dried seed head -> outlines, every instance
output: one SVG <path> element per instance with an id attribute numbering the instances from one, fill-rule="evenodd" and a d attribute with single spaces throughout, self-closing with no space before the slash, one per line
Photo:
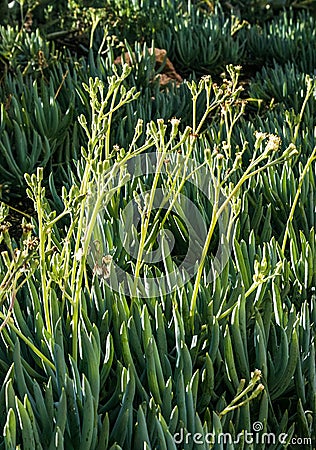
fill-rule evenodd
<path id="1" fill-rule="evenodd" d="M 29 223 L 23 223 L 22 226 L 22 230 L 24 234 L 26 234 L 34 230 L 35 226 L 33 224 Z"/>
<path id="2" fill-rule="evenodd" d="M 172 126 L 178 126 L 180 123 L 180 119 L 174 118 L 170 119 L 170 122 Z"/>
<path id="3" fill-rule="evenodd" d="M 104 264 L 110 264 L 112 261 L 112 256 L 110 255 L 105 255 L 104 257 L 103 255 L 102 262 Z"/>
<path id="4" fill-rule="evenodd" d="M 29 251 L 33 251 L 38 247 L 39 243 L 39 239 L 37 237 L 31 236 L 25 241 L 26 250 L 27 249 Z"/>
<path id="5" fill-rule="evenodd" d="M 112 259 L 111 255 L 106 255 L 102 257 L 102 262 L 100 265 L 97 261 L 95 264 L 93 270 L 93 274 L 105 279 L 109 278 L 110 274 L 110 266 Z"/>
<path id="6" fill-rule="evenodd" d="M 272 134 L 270 134 L 269 137 L 268 141 L 266 145 L 265 151 L 268 153 L 272 152 L 276 152 L 279 148 L 281 143 L 281 141 L 280 137 Z"/>
<path id="7" fill-rule="evenodd" d="M 4 222 L 0 224 L 0 232 L 3 233 L 7 232 L 12 225 L 10 222 Z"/>
<path id="8" fill-rule="evenodd" d="M 263 132 L 257 131 L 255 131 L 254 134 L 256 139 L 255 146 L 256 149 L 259 149 L 263 141 L 267 138 L 268 134 Z"/>
<path id="9" fill-rule="evenodd" d="M 84 254 L 83 248 L 81 246 L 76 253 L 75 252 L 75 256 L 74 254 L 76 261 L 80 261 L 82 258 Z"/>
<path id="10" fill-rule="evenodd" d="M 255 138 L 258 140 L 263 140 L 267 137 L 267 133 L 264 133 L 259 131 L 255 131 Z"/>

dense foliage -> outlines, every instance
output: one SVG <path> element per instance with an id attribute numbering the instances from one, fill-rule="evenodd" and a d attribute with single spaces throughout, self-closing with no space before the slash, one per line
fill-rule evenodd
<path id="1" fill-rule="evenodd" d="M 315 123 L 316 101 L 316 21 L 313 1 L 178 1 L 168 0 L 40 1 L 0 2 L 0 181 L 1 185 L 0 224 L 0 336 L 0 449 L 210 449 L 248 449 L 315 448 L 316 418 L 316 373 L 315 350 L 316 312 L 316 133 Z M 33 210 L 18 206 L 22 219 L 18 234 L 10 222 L 15 208 L 28 197 Z"/>

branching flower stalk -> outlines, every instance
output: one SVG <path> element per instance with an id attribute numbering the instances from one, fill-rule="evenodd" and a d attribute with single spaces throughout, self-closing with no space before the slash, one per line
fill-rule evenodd
<path id="1" fill-rule="evenodd" d="M 276 277 L 281 275 L 282 263 L 278 262 L 273 273 L 271 275 L 265 276 L 261 273 L 257 274 L 258 275 L 254 277 L 253 283 L 245 293 L 245 298 L 246 298 L 260 286 L 267 282 L 268 281 L 276 278 Z"/>
<path id="2" fill-rule="evenodd" d="M 239 77 L 241 69 L 241 66 L 228 66 L 227 68 L 231 78 L 231 81 L 224 78 L 224 85 L 227 85 L 228 93 L 231 89 L 232 95 L 226 100 L 225 100 L 221 106 L 221 114 L 224 119 L 225 127 L 226 127 L 227 141 L 225 146 L 223 146 L 224 151 L 227 158 L 231 158 L 231 143 L 232 135 L 234 127 L 242 115 L 244 114 L 246 105 L 247 104 L 246 100 L 239 100 L 238 97 L 243 88 L 238 86 Z"/>
<path id="3" fill-rule="evenodd" d="M 244 99 L 241 103 L 240 109 L 237 111 L 233 110 L 229 102 L 225 102 L 223 106 L 222 107 L 222 116 L 223 114 L 226 129 L 227 137 L 227 143 L 223 149 L 228 151 L 226 155 L 229 159 L 231 156 L 231 150 L 232 146 L 231 141 L 232 137 L 233 129 L 235 125 L 244 113 L 246 105 L 246 101 Z"/>
<path id="4" fill-rule="evenodd" d="M 24 341 L 27 346 L 43 361 L 52 369 L 55 370 L 55 366 L 24 334 L 21 330 L 14 325 L 14 322 L 11 318 L 13 311 L 17 293 L 26 282 L 30 279 L 37 267 L 36 261 L 34 258 L 34 252 L 38 246 L 38 239 L 33 237 L 30 232 L 32 228 L 29 224 L 26 234 L 27 236 L 24 242 L 24 250 L 16 250 L 13 254 L 13 259 L 9 262 L 9 256 L 4 252 L 2 255 L 8 268 L 6 275 L 2 281 L 0 288 L 0 305 L 2 305 L 6 295 L 10 299 L 8 308 L 6 314 L 0 311 L 0 318 L 2 322 L 0 326 L 0 333 L 4 332 L 4 327 L 9 326 L 20 339 Z M 18 284 L 19 280 L 23 277 L 22 281 Z"/>
<path id="5" fill-rule="evenodd" d="M 247 387 L 245 389 L 245 379 L 241 380 L 238 390 L 236 395 L 229 405 L 222 410 L 219 414 L 220 419 L 221 418 L 228 413 L 232 411 L 245 405 L 258 396 L 264 389 L 263 383 L 256 384 L 261 380 L 261 371 L 257 369 L 251 374 L 251 378 Z M 242 400 L 245 395 L 251 392 L 250 396 L 243 400 Z"/>
<path id="6" fill-rule="evenodd" d="M 172 154 L 187 143 L 187 150 L 183 159 L 176 167 L 174 172 L 169 175 L 169 189 L 154 219 L 154 223 L 156 222 L 163 206 L 170 201 L 170 204 L 161 222 L 160 229 L 162 229 L 168 217 L 175 206 L 179 195 L 185 184 L 189 180 L 193 173 L 187 174 L 188 170 L 188 166 L 192 152 L 195 147 L 195 143 L 201 130 L 210 114 L 227 101 L 234 103 L 238 97 L 242 89 L 238 85 L 238 79 L 241 67 L 235 68 L 231 65 L 226 67 L 231 79 L 229 80 L 225 79 L 223 85 L 219 88 L 212 80 L 210 76 L 203 77 L 197 85 L 194 81 L 186 83 L 191 92 L 192 102 L 192 131 L 190 134 L 190 127 L 186 128 L 178 143 L 172 146 L 172 140 L 177 136 L 179 120 L 175 119 L 171 120 L 172 126 L 171 137 L 169 141 L 166 145 L 166 150 Z M 206 106 L 204 114 L 197 124 L 197 100 L 204 90 L 206 97 Z M 142 237 L 138 255 L 143 254 L 144 248 L 148 248 L 146 240 Z M 136 281 L 143 263 L 140 257 L 135 274 Z M 147 233 L 148 225 L 142 228 L 142 233 Z M 148 244 L 153 245 L 153 239 Z M 235 124 L 240 116 L 237 117 L 234 123 Z M 215 98 L 211 98 L 213 92 Z M 162 165 L 158 168 L 161 170 Z"/>
<path id="7" fill-rule="evenodd" d="M 90 96 L 92 121 L 89 126 L 86 119 L 83 115 L 78 119 L 88 138 L 87 151 L 82 147 L 82 161 L 84 168 L 81 178 L 80 188 L 74 185 L 67 194 L 65 189 L 62 195 L 65 209 L 58 217 L 52 216 L 48 213 L 45 197 L 45 190 L 41 185 L 43 177 L 43 170 L 39 168 L 36 176 L 24 176 L 29 186 L 28 194 L 36 206 L 38 217 L 39 251 L 39 264 L 40 268 L 42 297 L 45 316 L 45 325 L 48 333 L 52 337 L 53 329 L 50 307 L 50 298 L 51 284 L 54 278 L 49 269 L 47 258 L 52 252 L 51 244 L 52 240 L 51 235 L 52 228 L 64 216 L 70 213 L 71 223 L 64 241 L 65 246 L 60 246 L 61 263 L 59 268 L 62 272 L 63 281 L 58 283 L 63 293 L 63 297 L 68 300 L 72 308 L 72 356 L 77 362 L 78 354 L 78 336 L 80 309 L 83 278 L 86 268 L 86 261 L 89 245 L 89 240 L 105 195 L 106 180 L 111 180 L 133 155 L 145 150 L 152 145 L 152 141 L 137 150 L 130 148 L 126 155 L 117 163 L 111 166 L 110 135 L 113 113 L 127 103 L 135 99 L 139 94 L 135 92 L 135 87 L 127 91 L 122 84 L 132 70 L 125 64 L 121 75 L 119 75 L 114 67 L 114 75 L 108 79 L 109 86 L 106 90 L 102 81 L 97 78 L 94 80 L 90 77 L 89 84 L 83 86 Z M 97 186 L 97 197 L 90 223 L 86 223 L 86 210 L 89 193 L 95 191 Z M 134 145 L 141 131 L 138 126 L 133 141 Z M 74 258 L 71 257 L 71 249 L 70 244 L 74 240 Z"/>
<path id="8" fill-rule="evenodd" d="M 124 80 L 129 74 L 131 69 L 124 64 L 122 76 L 118 76 L 117 72 L 109 80 L 109 87 L 104 98 L 104 84 L 98 79 L 90 80 L 90 86 L 83 86 L 90 93 L 92 114 L 91 133 L 89 129 L 85 118 L 81 115 L 80 122 L 86 132 L 89 139 L 87 152 L 83 151 L 85 166 L 79 196 L 81 200 L 78 213 L 77 229 L 73 228 L 72 232 L 76 231 L 76 236 L 73 265 L 71 271 L 71 277 L 69 291 L 72 296 L 73 317 L 72 322 L 72 356 L 77 362 L 78 354 L 78 341 L 79 317 L 81 298 L 81 288 L 85 271 L 89 245 L 99 210 L 106 195 L 112 195 L 107 193 L 105 179 L 110 181 L 116 174 L 137 151 L 132 154 L 132 148 L 120 161 L 111 167 L 110 140 L 110 133 L 113 113 L 127 103 L 135 99 L 139 94 L 135 92 L 135 87 L 127 91 L 122 84 Z M 95 189 L 95 181 L 97 188 L 97 196 L 89 224 L 85 224 L 85 219 L 88 196 L 90 191 Z M 153 142 L 148 142 L 138 151 L 143 151 L 151 146 Z M 139 136 L 140 131 L 136 129 L 135 136 Z M 110 110 L 106 112 L 106 108 L 110 102 Z M 105 159 L 103 162 L 103 149 L 105 149 Z M 116 99 L 119 93 L 120 98 L 117 104 Z"/>
<path id="9" fill-rule="evenodd" d="M 316 85 L 316 80 L 311 78 L 308 74 L 306 77 L 306 82 L 307 88 L 305 97 L 299 114 L 297 118 L 297 122 L 294 130 L 293 141 L 294 145 L 296 143 L 298 136 L 298 135 L 303 118 L 307 103 L 311 96 L 315 93 Z"/>
<path id="10" fill-rule="evenodd" d="M 85 230 L 85 222 L 86 198 L 89 192 L 89 186 L 94 165 L 101 161 L 105 137 L 104 133 L 106 133 L 106 141 L 110 138 L 109 132 L 108 113 L 104 112 L 112 93 L 115 98 L 120 85 L 127 75 L 128 77 L 129 71 L 126 66 L 121 79 L 114 77 L 110 78 L 109 88 L 105 99 L 104 96 L 104 86 L 100 79 L 89 79 L 89 86 L 84 85 L 85 90 L 89 92 L 92 114 L 91 133 L 88 127 L 85 117 L 81 116 L 79 120 L 89 139 L 87 152 L 83 151 L 83 157 L 85 161 L 85 167 L 81 182 L 81 186 L 79 195 L 82 200 L 79 207 L 79 211 L 77 223 L 75 247 L 74 252 L 75 257 L 71 271 L 70 290 L 72 297 L 73 316 L 72 319 L 72 356 L 77 363 L 78 355 L 78 338 L 79 316 L 81 297 L 81 290 L 86 258 L 87 255 L 80 251 Z M 109 155 L 106 153 L 103 167 L 106 171 L 109 167 Z M 97 202 L 99 208 L 101 200 L 100 195 Z M 106 143 L 106 150 L 110 145 Z M 81 253 L 81 257 L 76 256 Z"/>
<path id="11" fill-rule="evenodd" d="M 229 99 L 232 103 L 237 100 L 241 90 L 238 86 L 238 80 L 240 69 L 240 65 L 235 68 L 231 65 L 226 67 L 231 79 L 231 80 L 224 79 L 224 84 L 220 87 L 213 83 L 211 77 L 203 77 L 197 86 L 195 82 L 186 82 L 191 92 L 193 107 L 193 117 L 192 121 L 193 125 L 191 138 L 188 142 L 188 150 L 185 156 L 183 164 L 183 169 L 180 183 L 176 192 L 174 191 L 178 178 L 175 176 L 170 189 L 170 195 L 175 194 L 162 222 L 162 227 L 175 204 L 180 193 L 184 185 L 189 178 L 191 174 L 186 175 L 189 161 L 197 138 L 208 116 L 215 110 L 222 105 Z M 198 98 L 204 90 L 206 91 L 206 109 L 198 125 L 196 125 L 197 121 L 196 112 L 196 106 L 194 107 Z M 215 96 L 214 100 L 211 102 L 212 89 Z"/>
<path id="12" fill-rule="evenodd" d="M 38 233 L 39 245 L 38 249 L 39 255 L 39 265 L 41 281 L 41 288 L 44 313 L 46 329 L 51 337 L 53 330 L 50 307 L 50 291 L 52 279 L 50 278 L 47 262 L 47 255 L 50 254 L 52 245 L 51 230 L 52 226 L 69 211 L 65 211 L 57 217 L 52 218 L 49 213 L 45 198 L 45 188 L 42 187 L 43 173 L 43 168 L 38 168 L 36 175 L 25 174 L 25 179 L 28 185 L 27 193 L 29 197 L 33 201 L 36 208 L 38 221 Z"/>
<path id="13" fill-rule="evenodd" d="M 148 230 L 150 220 L 150 216 L 153 206 L 156 191 L 161 172 L 167 152 L 167 149 L 165 143 L 165 139 L 166 125 L 164 125 L 164 121 L 161 118 L 158 122 L 158 130 L 155 125 L 153 121 L 149 125 L 150 130 L 148 130 L 150 135 L 154 138 L 159 158 L 157 167 L 149 196 L 144 206 L 144 210 L 141 216 L 142 218 L 140 242 L 137 257 L 135 269 L 135 278 L 133 291 L 133 296 L 135 296 L 138 281 L 143 258 L 144 246 Z"/>
<path id="14" fill-rule="evenodd" d="M 147 203 L 142 214 L 141 234 L 135 270 L 134 294 L 136 294 L 136 289 L 139 276 L 143 263 L 143 255 L 146 247 L 146 240 L 150 220 L 150 216 L 152 209 L 158 182 L 161 174 L 162 168 L 165 163 L 165 159 L 174 136 L 177 134 L 178 122 L 173 121 L 173 129 L 171 132 L 171 138 L 166 145 L 164 141 L 166 127 L 162 121 L 158 121 L 158 131 L 153 121 L 149 125 L 149 133 L 155 141 L 156 148 L 158 149 L 158 155 L 159 159 L 153 182 L 151 191 L 149 195 Z M 173 146 L 170 152 L 174 152 L 189 138 L 190 129 L 186 128 L 178 143 Z M 160 212 L 164 205 L 168 201 L 170 194 L 165 198 L 160 206 L 161 206 L 154 219 L 154 224 L 158 219 Z M 162 224 L 163 224 L 166 217 L 164 217 Z"/>
<path id="15" fill-rule="evenodd" d="M 263 153 L 256 158 L 255 157 L 258 149 L 262 143 L 268 136 L 264 133 L 257 133 L 256 136 L 255 150 L 254 155 L 247 168 L 235 186 L 231 189 L 224 202 L 219 206 L 218 204 L 214 203 L 213 207 L 215 211 L 213 211 L 211 222 L 201 256 L 198 268 L 191 300 L 190 313 L 191 326 L 194 330 L 194 319 L 196 304 L 205 263 L 211 241 L 215 228 L 220 216 L 228 206 L 231 200 L 237 196 L 241 187 L 244 183 L 247 180 L 270 167 L 280 163 L 292 157 L 297 154 L 297 151 L 292 143 L 279 158 L 270 160 L 261 167 L 257 168 L 258 165 L 270 157 L 272 153 L 278 150 L 280 143 L 280 139 L 273 135 L 269 135 L 269 138 Z M 215 184 L 215 189 L 224 189 L 223 180 L 217 188 Z M 226 176 L 224 179 L 226 185 L 227 180 Z M 212 165 L 212 160 L 210 160 L 210 168 Z M 218 159 L 218 154 L 214 156 Z"/>
<path id="16" fill-rule="evenodd" d="M 53 329 L 51 321 L 49 303 L 49 290 L 51 281 L 47 275 L 46 252 L 46 245 L 47 236 L 46 229 L 44 223 L 43 210 L 43 201 L 44 191 L 42 187 L 41 183 L 43 179 L 43 169 L 39 168 L 37 171 L 37 186 L 36 205 L 36 209 L 38 217 L 39 248 L 39 254 L 40 268 L 42 291 L 44 309 L 45 321 L 47 330 L 50 336 L 52 336 L 52 329 Z M 50 241 L 50 234 L 48 238 Z M 49 243 L 47 247 L 50 247 Z"/>

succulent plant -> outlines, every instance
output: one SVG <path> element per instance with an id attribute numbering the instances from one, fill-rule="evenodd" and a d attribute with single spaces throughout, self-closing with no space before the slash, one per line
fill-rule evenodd
<path id="1" fill-rule="evenodd" d="M 314 17 L 286 10 L 260 25 L 246 25 L 214 1 L 205 6 L 191 2 L 180 5 L 172 1 L 123 1 L 105 3 L 127 20 L 125 31 L 121 22 L 107 29 L 104 14 L 85 56 L 77 56 L 65 50 L 59 52 L 39 33 L 29 33 L 13 27 L 1 27 L 0 56 L 4 71 L 0 86 L 0 183 L 24 186 L 37 214 L 32 223 L 22 220 L 20 241 L 10 238 L 9 207 L 0 203 L 0 385 L 0 449 L 129 449 L 224 448 L 223 435 L 230 439 L 226 448 L 268 448 L 261 436 L 283 439 L 279 446 L 293 448 L 295 440 L 308 449 L 315 448 L 316 414 L 315 332 L 316 328 L 315 143 L 313 61 Z M 160 86 L 154 46 L 167 50 L 166 56 L 188 77 L 182 82 Z M 226 63 L 252 63 L 255 57 L 260 64 L 251 80 L 240 66 L 227 65 L 225 74 L 219 76 Z M 129 53 L 129 64 L 113 64 L 117 57 Z M 90 2 L 74 2 L 72 11 L 91 7 Z M 246 431 L 254 434 L 258 443 L 246 443 Z M 135 28 L 138 42 L 133 42 L 130 32 L 135 19 Z M 268 2 L 252 2 L 248 8 L 265 6 Z M 146 27 L 145 14 L 151 9 L 150 24 Z M 146 28 L 145 40 L 138 36 Z"/>

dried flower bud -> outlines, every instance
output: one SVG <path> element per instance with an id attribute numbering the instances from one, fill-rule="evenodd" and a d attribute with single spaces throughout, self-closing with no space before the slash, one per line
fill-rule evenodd
<path id="1" fill-rule="evenodd" d="M 290 143 L 290 144 L 284 152 L 282 156 L 285 158 L 291 158 L 298 155 L 299 153 L 294 144 L 292 143 Z"/>
<path id="2" fill-rule="evenodd" d="M 178 132 L 178 128 L 180 123 L 180 119 L 173 117 L 170 121 L 172 127 L 171 134 L 171 140 L 175 138 Z"/>
<path id="3" fill-rule="evenodd" d="M 262 374 L 261 370 L 257 369 L 255 369 L 254 372 L 251 373 L 251 378 L 254 379 L 252 378 L 260 379 Z"/>

